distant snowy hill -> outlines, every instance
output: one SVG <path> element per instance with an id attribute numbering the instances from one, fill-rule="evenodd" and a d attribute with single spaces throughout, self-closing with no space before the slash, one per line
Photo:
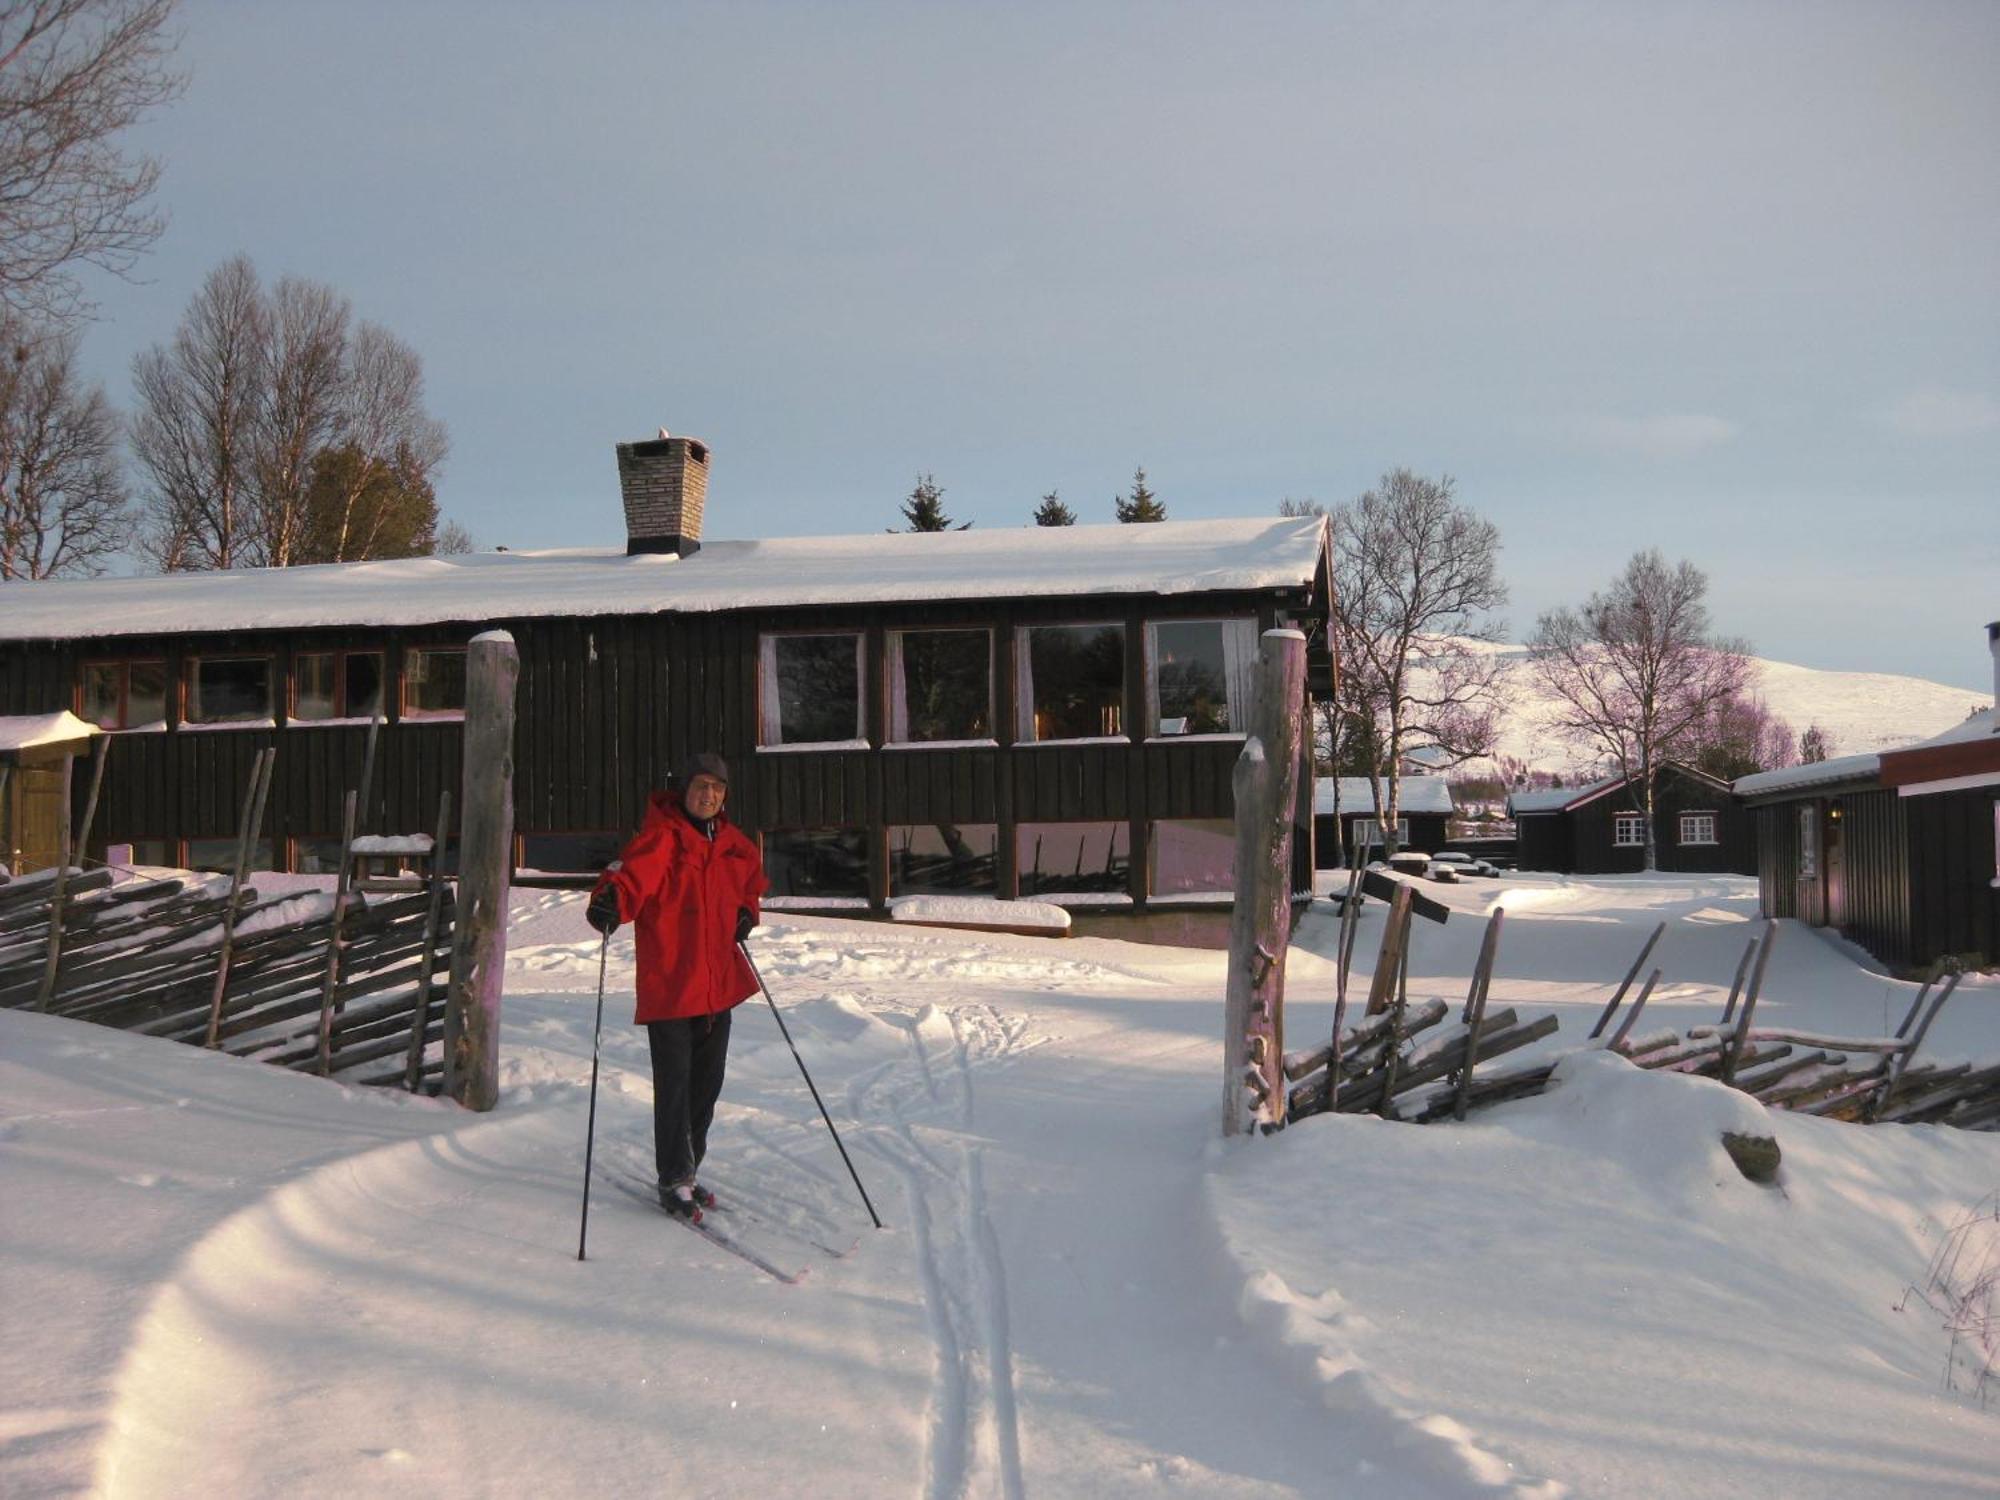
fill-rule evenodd
<path id="1" fill-rule="evenodd" d="M 1907 676 L 1814 669 L 1789 663 L 1757 659 L 1759 693 L 1773 713 L 1787 721 L 1796 735 L 1815 722 L 1830 734 L 1833 754 L 1863 753 L 1922 740 L 1960 723 L 1972 709 L 1986 707 L 1992 699 L 1960 688 Z M 1536 767 L 1559 769 L 1590 759 L 1554 732 L 1555 705 L 1529 668 L 1525 646 L 1500 644 L 1490 648 L 1508 661 L 1510 676 L 1506 715 L 1501 726 L 1498 753 L 1519 757 Z"/>

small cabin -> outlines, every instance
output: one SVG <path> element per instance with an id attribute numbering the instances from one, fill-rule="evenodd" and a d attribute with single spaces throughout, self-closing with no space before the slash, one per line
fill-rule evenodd
<path id="1" fill-rule="evenodd" d="M 1380 856 L 1384 843 L 1373 787 L 1368 777 L 1317 777 L 1314 786 L 1315 860 L 1318 868 L 1340 868 L 1343 856 L 1363 862 Z M 1445 848 L 1449 837 L 1448 825 L 1456 810 L 1447 778 L 1433 775 L 1406 775 L 1400 779 L 1396 847 L 1433 854 Z"/>
<path id="2" fill-rule="evenodd" d="M 1517 791 L 1508 797 L 1508 811 L 1517 826 L 1517 863 L 1521 869 L 1580 874 L 1638 873 L 1644 869 L 1647 823 L 1642 781 L 1638 774 L 1600 779 L 1584 786 Z M 1755 873 L 1754 850 L 1746 817 L 1729 784 L 1684 763 L 1669 761 L 1655 767 L 1653 833 L 1658 871 L 1696 873 Z"/>

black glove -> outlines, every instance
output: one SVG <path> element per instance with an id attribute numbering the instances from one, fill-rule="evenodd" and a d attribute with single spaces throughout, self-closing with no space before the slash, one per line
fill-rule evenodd
<path id="1" fill-rule="evenodd" d="M 593 893 L 586 910 L 586 919 L 591 927 L 607 937 L 613 933 L 620 924 L 621 918 L 617 894 L 614 888 L 606 886 Z"/>
<path id="2" fill-rule="evenodd" d="M 734 939 L 737 944 L 744 943 L 757 925 L 757 920 L 748 908 L 739 908 Z"/>

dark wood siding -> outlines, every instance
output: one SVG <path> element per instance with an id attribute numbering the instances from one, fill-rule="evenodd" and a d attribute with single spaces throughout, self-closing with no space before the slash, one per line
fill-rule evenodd
<path id="1" fill-rule="evenodd" d="M 1571 820 L 1560 813 L 1524 815 L 1516 820 L 1518 845 L 1517 865 L 1521 870 L 1566 872 L 1572 869 Z"/>
<path id="2" fill-rule="evenodd" d="M 1967 957 L 1978 963 L 2000 957 L 2000 891 L 1995 891 L 1995 793 L 1989 787 L 1900 799 L 1907 815 L 1911 920 L 1911 961 L 1922 966 L 1948 956 Z"/>
<path id="3" fill-rule="evenodd" d="M 1885 962 L 1900 965 L 1910 962 L 1909 832 L 1905 804 L 1892 790 L 1851 794 L 1837 799 L 1842 847 L 1842 932 Z M 1793 810 L 1790 828 L 1795 845 L 1797 813 Z"/>

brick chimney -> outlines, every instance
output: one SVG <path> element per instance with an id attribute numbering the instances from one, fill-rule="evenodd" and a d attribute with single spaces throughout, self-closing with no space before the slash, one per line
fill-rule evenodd
<path id="1" fill-rule="evenodd" d="M 664 553 L 686 556 L 699 550 L 709 462 L 707 445 L 696 439 L 672 436 L 662 427 L 657 438 L 615 445 L 628 538 L 627 554 Z"/>

